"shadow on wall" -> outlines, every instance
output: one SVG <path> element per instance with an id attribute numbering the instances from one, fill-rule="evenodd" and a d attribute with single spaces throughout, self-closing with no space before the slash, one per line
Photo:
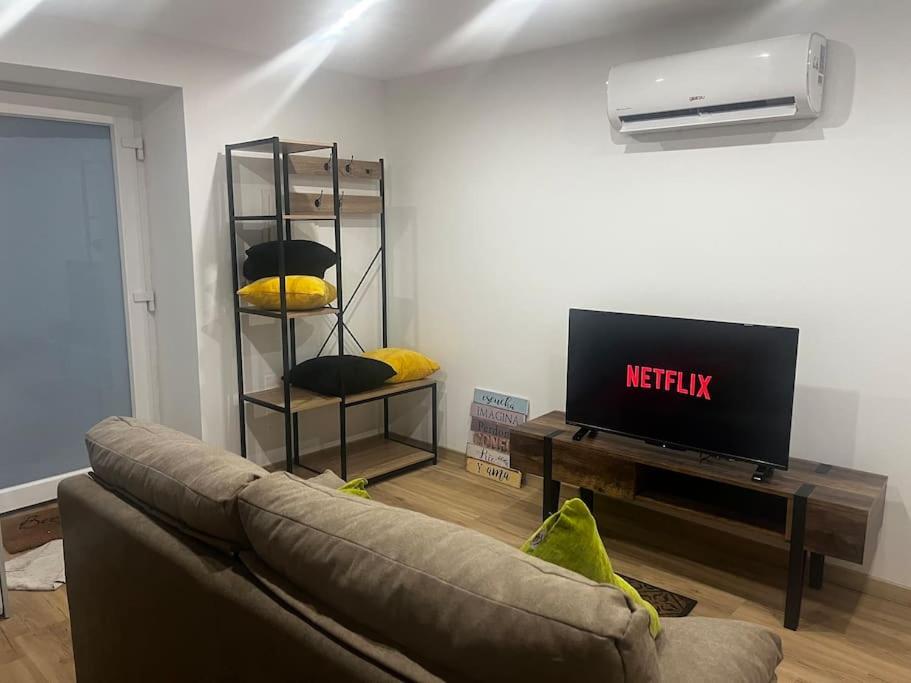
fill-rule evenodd
<path id="1" fill-rule="evenodd" d="M 219 258 L 207 267 L 199 265 L 198 281 L 204 283 L 204 291 L 208 294 L 197 304 L 200 332 L 216 343 L 218 374 L 214 377 L 203 372 L 200 378 L 201 386 L 217 381 L 219 385 L 215 392 L 203 394 L 222 396 L 222 413 L 226 422 L 223 434 L 217 434 L 215 429 L 210 429 L 207 437 L 211 440 L 225 440 L 224 446 L 230 450 L 239 451 L 238 439 L 228 437 L 238 433 L 236 394 L 227 388 L 233 385 L 232 379 L 236 374 L 233 348 L 219 342 L 232 332 L 233 310 L 230 297 L 221 293 L 231 292 L 230 263 L 228 259 L 228 250 L 220 248 L 227 240 L 227 195 L 224 180 L 226 171 L 224 157 L 219 155 L 214 166 L 206 228 L 200 239 L 210 243 L 204 253 L 216 254 Z M 225 240 L 219 239 L 219 233 L 224 233 Z"/>
<path id="2" fill-rule="evenodd" d="M 433 349 L 424 348 L 422 341 L 417 335 L 418 325 L 418 286 L 421 264 L 417 256 L 419 250 L 417 224 L 417 209 L 413 206 L 387 207 L 388 284 L 389 346 L 411 348 L 429 355 L 445 366 L 433 376 L 438 382 L 438 433 L 442 442 L 442 435 L 446 434 L 443 418 L 447 415 L 446 404 L 446 371 L 445 362 L 436 356 Z M 390 429 L 394 433 L 429 443 L 431 439 L 431 417 L 430 408 L 431 398 L 429 392 L 422 391 L 389 400 Z"/>
<path id="3" fill-rule="evenodd" d="M 418 317 L 417 306 L 419 271 L 421 265 L 417 257 L 418 252 L 417 209 L 413 206 L 405 207 L 387 207 L 387 260 L 387 297 L 389 328 L 389 346 L 410 346 L 420 351 L 419 345 L 421 340 L 416 338 Z"/>
<path id="4" fill-rule="evenodd" d="M 390 399 L 389 404 L 390 432 L 402 436 L 430 444 L 432 440 L 431 406 L 432 400 L 430 391 L 422 390 Z M 438 382 L 437 407 L 438 421 L 438 436 L 445 432 L 441 417 L 447 414 L 445 385 L 446 375 L 442 369 L 433 376 Z"/>
<path id="5" fill-rule="evenodd" d="M 770 144 L 774 143 L 799 142 L 825 139 L 824 130 L 828 128 L 838 128 L 845 124 L 850 117 L 853 101 L 856 73 L 856 64 L 854 50 L 845 43 L 830 40 L 828 44 L 829 61 L 828 74 L 825 88 L 823 113 L 816 119 L 722 126 L 684 131 L 669 131 L 628 136 L 610 129 L 611 142 L 625 146 L 624 153 L 628 154 Z"/>
<path id="6" fill-rule="evenodd" d="M 806 459 L 846 467 L 854 467 L 856 458 L 856 444 L 860 397 L 858 392 L 802 385 L 795 387 L 794 412 L 790 453 L 792 458 Z"/>

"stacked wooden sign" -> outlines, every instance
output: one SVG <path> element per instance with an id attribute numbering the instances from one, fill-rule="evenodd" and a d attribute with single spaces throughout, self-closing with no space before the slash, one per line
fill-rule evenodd
<path id="1" fill-rule="evenodd" d="M 529 411 L 528 400 L 482 389 L 475 389 L 470 412 L 471 418 L 471 439 L 466 448 L 466 471 L 519 488 L 522 477 L 521 472 L 510 468 L 509 447 L 509 440 L 511 429 L 526 422 Z"/>

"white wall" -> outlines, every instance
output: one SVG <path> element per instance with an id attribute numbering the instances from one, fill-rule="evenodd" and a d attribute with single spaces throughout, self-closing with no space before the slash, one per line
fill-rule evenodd
<path id="1" fill-rule="evenodd" d="M 0 62 L 91 74 L 173 86 L 181 90 L 184 130 L 175 127 L 169 141 L 164 129 L 151 130 L 149 159 L 163 151 L 173 162 L 180 150 L 159 148 L 157 144 L 174 144 L 185 134 L 192 258 L 193 290 L 183 294 L 195 300 L 198 364 L 192 358 L 184 371 L 198 374 L 202 435 L 209 442 L 236 448 L 238 443 L 232 302 L 223 151 L 226 143 L 274 135 L 291 138 L 339 141 L 342 154 L 374 159 L 382 156 L 382 83 L 318 70 L 294 95 L 278 106 L 295 74 L 286 71 L 255 82 L 251 77 L 261 64 L 249 56 L 141 34 L 48 17 L 31 16 L 0 40 Z M 281 444 L 281 418 L 256 408 L 251 414 L 253 456 L 262 459 L 257 447 L 271 451 Z M 346 235 L 346 282 L 356 282 L 374 236 L 355 229 Z M 376 309 L 368 299 L 355 314 L 354 324 L 360 338 L 371 339 L 376 327 Z M 257 361 L 261 350 L 277 366 L 278 329 L 273 338 L 254 333 L 256 345 L 247 351 Z M 334 411 L 308 416 L 302 425 L 307 435 L 335 420 Z M 173 115 L 181 101 L 147 102 L 144 114 L 154 117 L 154 106 L 162 106 L 162 121 Z M 158 283 L 172 298 L 179 294 L 174 283 L 167 283 L 167 267 L 157 269 Z M 299 326 L 299 336 L 319 336 L 325 321 Z M 187 241 L 175 239 L 174 265 L 177 269 L 186 255 Z M 267 372 L 258 362 L 249 383 L 261 389 Z M 321 445 L 322 438 L 307 438 L 304 445 L 311 448 Z M 166 210 L 158 215 L 159 225 L 168 218 Z M 334 427 L 317 432 L 326 435 L 334 433 Z"/>
<path id="2" fill-rule="evenodd" d="M 140 111 L 145 158 L 142 168 L 145 175 L 150 276 L 156 300 L 155 322 L 159 403 L 159 421 L 185 433 L 201 435 L 202 419 L 198 371 L 199 355 L 195 302 L 187 298 L 187 292 L 194 290 L 194 270 L 189 205 L 186 144 L 182 93 L 179 88 L 168 88 L 163 92 L 140 99 Z"/>
<path id="3" fill-rule="evenodd" d="M 907 362 L 911 326 L 911 278 L 906 263 L 911 241 L 907 228 L 908 161 L 911 141 L 907 119 L 911 96 L 903 84 L 911 66 L 908 44 L 911 4 L 884 0 L 874 3 L 840 2 L 775 3 L 653 33 L 610 38 L 392 82 L 387 85 L 393 331 L 441 362 L 446 376 L 441 443 L 456 450 L 465 446 L 472 388 L 480 386 L 529 397 L 534 415 L 564 407 L 567 309 L 577 307 L 798 326 L 801 334 L 792 455 L 884 473 L 890 477 L 885 525 L 870 573 L 911 587 L 911 456 L 911 363 Z M 660 143 L 613 140 L 607 119 L 604 84 L 610 64 L 761 38 L 816 30 L 833 40 L 825 116 L 809 125 L 773 124 L 666 137 Z"/>

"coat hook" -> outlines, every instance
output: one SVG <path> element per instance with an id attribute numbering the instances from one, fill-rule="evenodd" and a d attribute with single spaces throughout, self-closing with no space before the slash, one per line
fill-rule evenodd
<path id="1" fill-rule="evenodd" d="M 318 209 L 321 205 L 323 194 L 323 190 L 320 190 L 319 196 L 318 196 L 314 202 L 314 206 Z"/>
<path id="2" fill-rule="evenodd" d="M 354 159 L 354 158 L 353 154 L 350 160 L 345 166 L 345 172 L 350 175 L 352 171 L 352 167 Z"/>
<path id="3" fill-rule="evenodd" d="M 323 169 L 327 172 L 330 172 L 331 168 L 332 162 L 331 158 L 328 158 L 323 165 Z"/>

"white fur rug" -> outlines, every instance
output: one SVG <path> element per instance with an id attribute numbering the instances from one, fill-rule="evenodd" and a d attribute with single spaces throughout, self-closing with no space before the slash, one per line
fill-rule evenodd
<path id="1" fill-rule="evenodd" d="M 6 562 L 7 583 L 9 590 L 40 591 L 50 591 L 55 590 L 65 583 L 65 574 L 63 548 L 63 541 L 58 539 L 13 557 Z"/>

